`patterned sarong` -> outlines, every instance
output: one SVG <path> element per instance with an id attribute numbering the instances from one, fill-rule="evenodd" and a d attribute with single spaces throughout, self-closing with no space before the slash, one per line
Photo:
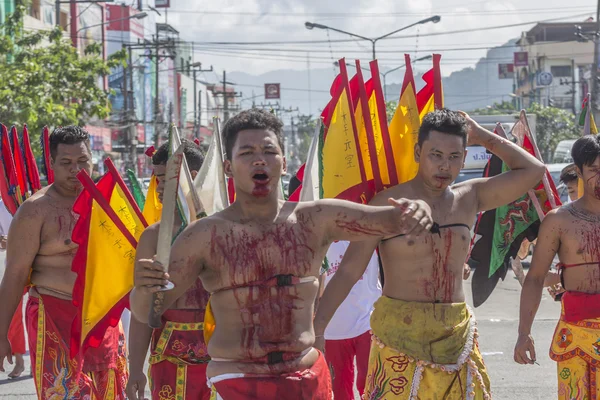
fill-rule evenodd
<path id="1" fill-rule="evenodd" d="M 126 400 L 125 388 L 128 377 L 125 343 L 125 338 L 121 327 L 109 328 L 99 348 L 89 348 L 83 358 L 83 366 L 80 366 L 81 359 L 69 359 L 69 349 L 67 341 L 70 336 L 71 325 L 77 311 L 72 302 L 41 294 L 39 298 L 29 297 L 26 310 L 26 321 L 33 374 L 38 398 L 51 400 L 64 399 Z"/>
<path id="2" fill-rule="evenodd" d="M 564 304 L 563 310 L 555 331 L 550 350 L 550 357 L 557 362 L 558 384 L 558 399 L 582 399 L 591 400 L 600 399 L 600 387 L 598 383 L 600 376 L 599 372 L 600 364 L 600 318 L 589 319 L 573 322 L 566 322 Z"/>
<path id="3" fill-rule="evenodd" d="M 363 399 L 407 400 L 418 399 L 490 399 L 490 383 L 477 343 L 477 333 L 475 319 L 465 303 L 442 304 L 410 302 L 393 299 L 383 296 L 374 305 L 375 309 L 371 317 L 371 324 L 373 336 L 365 391 Z"/>
<path id="4" fill-rule="evenodd" d="M 160 400 L 183 400 L 187 399 L 204 400 L 210 399 L 211 391 L 207 385 L 206 368 L 210 360 L 204 340 L 203 333 L 203 322 L 193 322 L 202 321 L 205 313 L 201 310 L 167 310 L 163 316 L 163 325 L 161 329 L 154 330 L 151 347 L 150 366 L 148 375 L 153 399 Z"/>
<path id="5" fill-rule="evenodd" d="M 328 368 L 322 353 L 312 367 L 306 370 L 282 375 L 271 376 L 244 374 L 227 374 L 211 378 L 209 381 L 212 386 L 212 393 L 211 400 L 331 400 L 333 396 L 331 386 L 331 380 Z"/>

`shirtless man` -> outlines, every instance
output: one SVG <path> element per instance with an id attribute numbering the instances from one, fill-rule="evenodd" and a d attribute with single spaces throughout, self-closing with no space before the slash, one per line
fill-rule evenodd
<path id="1" fill-rule="evenodd" d="M 109 329 L 100 347 L 86 352 L 83 364 L 83 374 L 78 374 L 79 369 L 77 360 L 69 361 L 70 330 L 76 311 L 71 301 L 76 274 L 71 271 L 71 265 L 77 246 L 70 240 L 75 221 L 72 207 L 82 187 L 76 176 L 81 169 L 91 174 L 92 165 L 88 133 L 80 127 L 69 126 L 55 129 L 50 138 L 51 166 L 54 172 L 55 180 L 53 184 L 37 192 L 20 206 L 10 227 L 7 248 L 7 267 L 0 288 L 0 364 L 11 354 L 11 347 L 6 335 L 11 319 L 27 285 L 31 285 L 26 311 L 26 321 L 31 359 L 38 398 L 43 399 L 56 397 L 74 399 L 95 396 L 102 399 L 125 399 L 126 368 L 122 346 L 124 338 L 117 328 Z M 114 391 L 108 392 L 109 387 L 114 387 Z"/>
<path id="2" fill-rule="evenodd" d="M 144 393 L 147 380 L 143 370 L 148 348 L 151 344 L 150 367 L 150 377 L 152 398 L 157 399 L 179 393 L 184 393 L 186 398 L 198 400 L 209 400 L 211 391 L 206 384 L 206 369 L 209 359 L 204 339 L 202 327 L 208 294 L 203 288 L 201 282 L 198 278 L 195 283 L 163 316 L 163 325 L 161 329 L 152 330 L 146 323 L 141 323 L 132 317 L 128 336 L 135 339 L 130 342 L 129 350 L 130 376 L 127 386 L 127 392 L 129 400 L 144 400 Z M 139 239 L 135 259 L 151 259 L 157 251 L 160 222 L 148 227 Z M 162 202 L 165 183 L 166 166 L 170 143 L 164 143 L 152 157 L 154 172 L 158 182 L 157 189 L 158 198 Z M 193 179 L 200 169 L 204 158 L 201 149 L 194 143 L 184 139 L 184 154 Z M 182 223 L 179 212 L 175 212 L 174 237 L 179 233 Z"/>
<path id="3" fill-rule="evenodd" d="M 329 245 L 336 240 L 357 240 L 411 232 L 417 233 L 431 226 L 428 207 L 420 201 L 389 200 L 395 207 L 372 207 L 335 200 L 299 203 L 279 201 L 280 176 L 286 172 L 286 162 L 283 156 L 282 122 L 268 111 L 253 109 L 238 114 L 224 125 L 223 134 L 226 152 L 225 173 L 235 181 L 236 200 L 231 206 L 220 212 L 191 224 L 177 239 L 172 247 L 168 274 L 163 273 L 161 267 L 151 260 L 140 260 L 136 266 L 136 282 L 131 297 L 132 312 L 140 320 L 147 321 L 151 303 L 151 293 L 170 279 L 176 287 L 165 294 L 164 309 L 169 308 L 200 277 L 204 287 L 211 295 L 204 326 L 211 358 L 207 371 L 214 398 L 227 400 L 248 399 L 298 400 L 303 399 L 322 400 L 331 399 L 331 384 L 327 366 L 322 355 L 312 347 L 315 339 L 312 323 L 320 269 Z M 207 321 L 215 322 L 214 332 L 207 331 Z"/>
<path id="4" fill-rule="evenodd" d="M 551 344 L 550 357 L 557 362 L 559 399 L 592 399 L 598 392 L 598 380 L 600 376 L 596 366 L 600 359 L 600 269 L 600 136 L 587 135 L 577 140 L 572 147 L 572 156 L 579 176 L 584 181 L 583 194 L 581 198 L 548 213 L 540 226 L 537 242 L 529 271 L 526 277 L 521 296 L 519 334 L 514 353 L 515 362 L 522 364 L 532 364 L 537 360 L 531 329 L 541 298 L 545 278 L 556 254 L 560 257 L 558 267 L 565 292 L 562 297 L 562 312 Z"/>
<path id="5" fill-rule="evenodd" d="M 386 198 L 424 199 L 431 208 L 436 228 L 418 237 L 414 235 L 388 236 L 381 241 L 377 238 L 350 245 L 335 276 L 329 283 L 320 301 L 315 321 L 315 334 L 320 337 L 336 309 L 365 270 L 371 255 L 378 245 L 386 279 L 382 296 L 376 303 L 371 319 L 373 337 L 364 398 L 407 399 L 438 399 L 489 398 L 489 381 L 477 345 L 474 317 L 466 305 L 462 283 L 465 262 L 470 244 L 470 228 L 476 214 L 516 200 L 541 180 L 544 170 L 543 164 L 514 144 L 484 129 L 466 115 L 441 108 L 426 115 L 421 125 L 414 155 L 419 167 L 415 178 L 378 194 L 372 201 L 372 205 L 384 205 Z M 489 178 L 475 179 L 451 185 L 463 167 L 467 145 L 481 145 L 498 156 L 510 167 L 511 171 Z"/>

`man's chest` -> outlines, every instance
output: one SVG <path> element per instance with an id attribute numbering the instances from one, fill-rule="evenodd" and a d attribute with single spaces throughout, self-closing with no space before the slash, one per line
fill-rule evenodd
<path id="1" fill-rule="evenodd" d="M 279 274 L 289 274 L 300 276 L 311 274 L 316 259 L 322 256 L 317 239 L 310 230 L 297 223 L 287 223 L 283 224 L 274 224 L 269 227 L 257 225 L 243 226 L 234 226 L 229 229 L 214 230 L 211 236 L 209 255 L 209 262 L 214 270 L 217 265 L 222 279 L 234 282 L 244 282 L 267 279 Z"/>

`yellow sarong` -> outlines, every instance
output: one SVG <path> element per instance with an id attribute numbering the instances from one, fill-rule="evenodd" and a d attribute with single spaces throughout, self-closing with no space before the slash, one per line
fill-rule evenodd
<path id="1" fill-rule="evenodd" d="M 550 357 L 557 362 L 558 384 L 558 399 L 600 399 L 600 388 L 598 384 L 600 377 L 600 318 L 583 320 L 575 323 L 568 323 L 563 320 L 564 309 L 555 331 L 550 350 Z"/>
<path id="2" fill-rule="evenodd" d="M 371 325 L 373 336 L 365 391 L 363 399 L 405 400 L 422 399 L 490 399 L 490 382 L 476 341 L 477 333 L 474 317 L 465 303 L 444 304 L 408 302 L 382 296 L 374 305 L 375 309 L 371 317 Z"/>

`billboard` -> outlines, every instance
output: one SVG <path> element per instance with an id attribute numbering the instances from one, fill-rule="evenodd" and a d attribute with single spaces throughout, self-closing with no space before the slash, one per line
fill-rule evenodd
<path id="1" fill-rule="evenodd" d="M 514 64 L 498 64 L 498 75 L 499 79 L 514 79 Z"/>
<path id="2" fill-rule="evenodd" d="M 519 67 L 528 66 L 528 52 L 515 52 L 514 55 L 514 65 L 515 67 Z"/>
<path id="3" fill-rule="evenodd" d="M 265 99 L 280 99 L 280 84 L 278 83 L 267 83 L 264 85 L 265 91 L 265 96 L 264 94 Z"/>

